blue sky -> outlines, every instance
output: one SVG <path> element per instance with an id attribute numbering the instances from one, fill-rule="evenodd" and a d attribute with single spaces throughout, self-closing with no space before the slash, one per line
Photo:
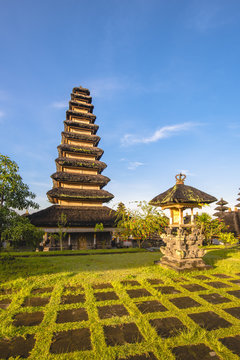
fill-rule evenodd
<path id="1" fill-rule="evenodd" d="M 240 134 L 240 66 L 240 4 L 238 0 L 205 0 L 201 1 L 187 0 L 93 0 L 89 2 L 78 0 L 43 0 L 39 1 L 25 0 L 0 0 L 0 152 L 9 156 L 18 163 L 23 179 L 37 195 L 37 200 L 42 208 L 49 206 L 45 193 L 53 186 L 49 175 L 55 172 L 56 147 L 60 144 L 65 115 L 72 88 L 81 85 L 90 89 L 97 118 L 96 123 L 100 125 L 99 134 L 102 138 L 99 145 L 105 152 L 102 160 L 109 165 L 103 174 L 112 179 L 105 189 L 113 193 L 116 197 L 109 205 L 122 201 L 126 203 L 138 200 L 148 200 L 172 186 L 175 182 L 174 176 L 181 170 L 187 173 L 186 184 L 196 187 L 218 198 L 223 197 L 233 207 L 236 203 L 237 194 L 240 185 L 239 148 Z"/>

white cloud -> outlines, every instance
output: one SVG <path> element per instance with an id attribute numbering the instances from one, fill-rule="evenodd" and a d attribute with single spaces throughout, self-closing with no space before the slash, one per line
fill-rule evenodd
<path id="1" fill-rule="evenodd" d="M 187 131 L 191 128 L 197 125 L 196 123 L 186 122 L 187 123 L 178 124 L 167 126 L 165 126 L 155 131 L 153 135 L 149 137 L 139 137 L 135 135 L 129 134 L 125 134 L 123 138 L 121 140 L 122 145 L 124 146 L 133 145 L 139 143 L 143 143 L 145 144 L 155 142 L 161 139 L 170 137 L 180 132 Z"/>
<path id="2" fill-rule="evenodd" d="M 53 102 L 51 105 L 51 107 L 55 108 L 60 109 L 68 107 L 68 103 L 65 101 L 61 101 L 59 102 Z"/>
<path id="3" fill-rule="evenodd" d="M 129 162 L 128 167 L 129 170 L 136 170 L 139 166 L 143 166 L 145 164 L 140 162 L 134 161 L 136 162 Z"/>

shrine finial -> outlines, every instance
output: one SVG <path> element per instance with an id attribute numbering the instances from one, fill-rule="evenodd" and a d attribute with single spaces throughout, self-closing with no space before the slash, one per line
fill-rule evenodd
<path id="1" fill-rule="evenodd" d="M 176 184 L 184 184 L 185 178 L 186 180 L 186 175 L 181 173 L 179 175 L 178 173 L 175 177 L 176 181 Z"/>

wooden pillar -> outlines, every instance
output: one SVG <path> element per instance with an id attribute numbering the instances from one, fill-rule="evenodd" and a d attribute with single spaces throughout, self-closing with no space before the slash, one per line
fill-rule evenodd
<path id="1" fill-rule="evenodd" d="M 95 248 L 96 248 L 97 242 L 96 237 L 96 233 L 94 233 L 93 246 Z"/>
<path id="2" fill-rule="evenodd" d="M 174 210 L 170 209 L 170 225 L 172 225 L 174 223 L 173 218 L 173 211 Z"/>
<path id="3" fill-rule="evenodd" d="M 71 244 L 71 234 L 69 232 L 68 237 L 68 246 L 72 245 Z"/>
<path id="4" fill-rule="evenodd" d="M 179 209 L 179 225 L 182 225 L 183 223 L 183 211 L 180 207 Z"/>
<path id="5" fill-rule="evenodd" d="M 43 245 L 44 247 L 47 240 L 48 233 L 46 231 L 43 236 Z"/>
<path id="6" fill-rule="evenodd" d="M 191 224 L 195 223 L 194 222 L 194 217 L 193 208 L 191 208 Z"/>

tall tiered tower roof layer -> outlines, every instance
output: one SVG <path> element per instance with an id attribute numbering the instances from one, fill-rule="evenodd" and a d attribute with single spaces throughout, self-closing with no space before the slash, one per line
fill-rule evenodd
<path id="1" fill-rule="evenodd" d="M 47 194 L 49 201 L 55 205 L 35 213 L 29 216 L 30 221 L 37 226 L 48 227 L 56 227 L 62 212 L 66 215 L 68 226 L 81 227 L 89 227 L 94 228 L 96 223 L 103 223 L 104 227 L 114 227 L 115 216 L 115 212 L 102 204 L 108 202 L 115 196 L 107 191 L 103 190 L 104 186 L 111 180 L 101 173 L 108 166 L 100 160 L 103 154 L 103 150 L 97 146 L 101 138 L 96 135 L 99 127 L 95 122 L 96 117 L 93 113 L 92 97 L 89 90 L 81 87 L 76 87 L 72 89 L 71 98 L 64 122 L 64 130 L 61 135 L 62 136 L 61 143 L 58 147 L 58 158 L 55 160 L 56 164 L 56 171 L 51 177 L 53 181 L 53 188 Z"/>
<path id="2" fill-rule="evenodd" d="M 102 206 L 102 203 L 110 201 L 113 197 L 113 195 L 102 189 L 109 181 L 110 179 L 100 174 L 108 166 L 103 162 L 99 161 L 104 151 L 97 147 L 101 137 L 96 135 L 99 127 L 95 124 L 96 116 L 92 114 L 93 109 L 92 100 L 89 90 L 81 87 L 73 89 L 69 106 L 64 123 L 64 130 L 62 133 L 62 141 L 58 148 L 59 155 L 56 161 L 57 172 L 52 175 L 53 183 L 53 189 L 47 193 L 49 199 L 52 203 L 65 206 Z"/>

